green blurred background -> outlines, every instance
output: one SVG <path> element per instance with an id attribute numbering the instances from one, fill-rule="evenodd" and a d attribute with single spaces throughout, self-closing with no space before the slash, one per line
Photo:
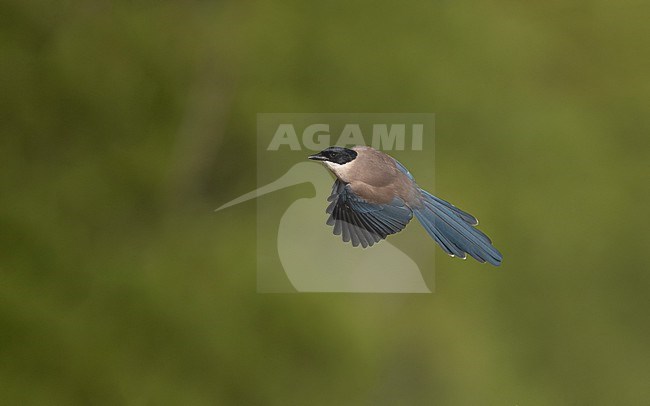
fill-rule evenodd
<path id="1" fill-rule="evenodd" d="M 259 2 L 225 1 L 144 2 L 0 0 L 0 404 L 248 404 L 637 405 L 650 403 L 648 228 L 650 57 L 649 3 L 643 1 L 457 2 Z M 256 294 L 254 201 L 216 214 L 211 210 L 255 187 L 256 114 L 260 112 L 436 112 L 436 192 L 476 214 L 505 257 L 501 269 L 437 255 L 435 295 Z"/>

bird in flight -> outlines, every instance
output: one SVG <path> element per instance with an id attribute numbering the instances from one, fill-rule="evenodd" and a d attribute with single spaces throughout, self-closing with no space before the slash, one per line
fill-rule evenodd
<path id="1" fill-rule="evenodd" d="M 449 255 L 465 259 L 468 254 L 479 262 L 487 262 L 495 266 L 501 265 L 503 255 L 493 246 L 489 237 L 475 227 L 479 223 L 475 217 L 420 188 L 408 170 L 391 156 L 367 146 L 356 146 L 351 149 L 333 146 L 309 157 L 310 160 L 320 161 L 336 176 L 326 213 L 330 215 L 326 223 L 333 227 L 333 234 L 342 236 L 343 242 L 350 242 L 356 247 L 360 245 L 364 248 L 371 246 L 390 235 L 397 233 L 404 229 L 414 215 L 437 244 Z"/>

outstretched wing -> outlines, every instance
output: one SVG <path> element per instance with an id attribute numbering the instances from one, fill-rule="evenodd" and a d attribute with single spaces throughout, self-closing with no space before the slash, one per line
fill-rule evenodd
<path id="1" fill-rule="evenodd" d="M 411 209 L 400 199 L 396 198 L 389 204 L 380 204 L 370 203 L 356 195 L 347 184 L 337 179 L 333 187 L 332 193 L 328 199 L 330 203 L 326 211 L 330 216 L 327 221 L 327 225 L 334 226 L 333 233 L 342 236 L 343 241 L 350 242 L 356 247 L 360 245 L 364 248 L 371 246 L 390 235 L 398 232 L 405 228 L 413 216 Z"/>

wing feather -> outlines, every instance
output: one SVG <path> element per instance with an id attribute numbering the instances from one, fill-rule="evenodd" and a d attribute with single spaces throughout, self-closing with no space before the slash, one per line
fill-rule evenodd
<path id="1" fill-rule="evenodd" d="M 389 204 L 381 204 L 371 203 L 363 199 L 354 193 L 347 184 L 337 179 L 332 189 L 332 193 L 327 200 L 331 202 L 325 212 L 330 215 L 327 221 L 328 225 L 333 226 L 333 234 L 342 236 L 343 242 L 351 242 L 355 247 L 360 245 L 364 248 L 371 246 L 390 235 L 402 231 L 414 216 L 411 210 L 401 199 L 396 198 Z"/>

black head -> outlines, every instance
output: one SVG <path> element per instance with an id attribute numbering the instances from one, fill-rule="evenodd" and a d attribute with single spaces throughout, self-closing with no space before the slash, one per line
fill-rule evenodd
<path id="1" fill-rule="evenodd" d="M 334 146 L 332 146 L 316 154 L 309 156 L 309 159 L 314 160 L 323 161 L 327 161 L 342 165 L 347 163 L 355 159 L 358 155 L 356 151 L 350 149 Z"/>

